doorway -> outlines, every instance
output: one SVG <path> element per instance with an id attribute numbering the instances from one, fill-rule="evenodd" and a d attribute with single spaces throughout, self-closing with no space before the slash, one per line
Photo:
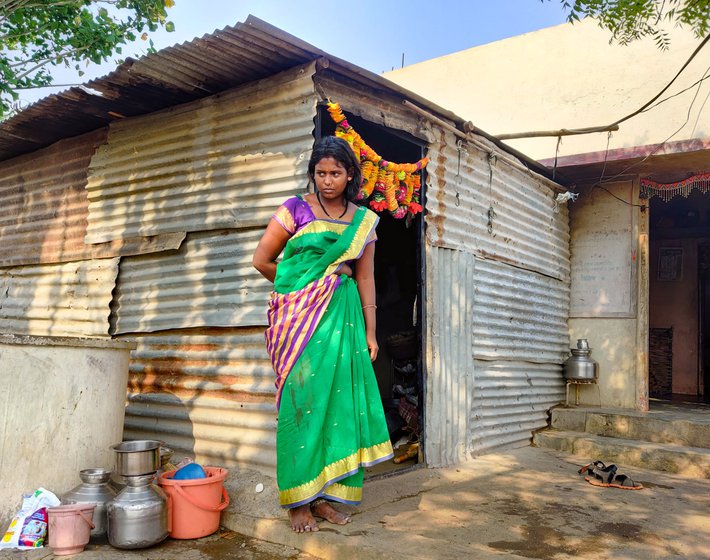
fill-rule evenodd
<path id="1" fill-rule="evenodd" d="M 710 373 L 710 196 L 694 190 L 687 197 L 676 196 L 667 202 L 655 197 L 650 199 L 650 207 L 649 358 L 649 397 L 680 402 L 710 402 L 710 381 L 708 377 Z"/>
<path id="2" fill-rule="evenodd" d="M 396 219 L 387 211 L 378 213 L 380 220 L 376 230 L 378 239 L 375 254 L 375 277 L 376 285 L 378 357 L 373 364 L 379 387 L 391 440 L 395 449 L 395 459 L 366 470 L 366 476 L 373 477 L 416 466 L 421 460 L 421 444 L 423 421 L 423 365 L 422 358 L 423 314 L 423 218 L 421 213 L 410 219 Z M 416 162 L 424 156 L 426 144 L 406 133 L 381 126 L 345 112 L 348 121 L 373 150 L 390 162 Z M 316 138 L 334 134 L 335 126 L 324 105 L 320 105 L 317 113 Z M 421 196 L 422 206 L 426 192 L 425 177 L 422 176 Z"/>

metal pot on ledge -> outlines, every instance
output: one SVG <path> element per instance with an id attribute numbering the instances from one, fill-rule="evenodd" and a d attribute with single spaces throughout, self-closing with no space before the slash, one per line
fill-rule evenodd
<path id="1" fill-rule="evenodd" d="M 578 339 L 576 348 L 570 348 L 571 356 L 564 362 L 564 375 L 565 379 L 571 382 L 592 383 L 596 383 L 598 376 L 598 364 L 591 356 L 592 351 L 588 343 L 587 339 Z"/>

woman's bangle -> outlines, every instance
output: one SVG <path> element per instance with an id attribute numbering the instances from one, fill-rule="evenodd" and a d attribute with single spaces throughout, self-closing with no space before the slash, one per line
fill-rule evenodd
<path id="1" fill-rule="evenodd" d="M 362 307 L 363 310 L 368 308 L 372 308 L 377 309 L 377 306 L 375 304 L 371 304 L 362 306 Z"/>

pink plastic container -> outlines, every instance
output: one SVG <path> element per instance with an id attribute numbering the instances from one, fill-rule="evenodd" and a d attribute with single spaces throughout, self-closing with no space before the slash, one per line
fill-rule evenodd
<path id="1" fill-rule="evenodd" d="M 48 509 L 48 543 L 54 554 L 58 556 L 78 553 L 82 551 L 89 541 L 91 529 L 95 527 L 92 520 L 95 504 L 68 504 Z"/>

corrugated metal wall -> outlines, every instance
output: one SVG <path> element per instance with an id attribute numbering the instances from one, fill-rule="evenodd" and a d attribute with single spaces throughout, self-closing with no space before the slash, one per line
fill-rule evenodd
<path id="1" fill-rule="evenodd" d="M 274 375 L 264 344 L 263 328 L 233 328 L 229 329 L 195 329 L 188 331 L 169 331 L 130 338 L 137 341 L 138 347 L 132 354 L 129 377 L 129 393 L 124 436 L 129 439 L 160 438 L 179 451 L 195 452 L 197 460 L 207 464 L 236 465 L 254 468 L 271 475 L 275 474 L 275 453 L 276 419 Z"/>
<path id="2" fill-rule="evenodd" d="M 100 148 L 91 162 L 88 185 L 89 207 L 89 225 L 86 238 L 87 243 L 99 243 L 111 240 L 181 231 L 187 232 L 246 227 L 266 224 L 275 207 L 288 196 L 305 188 L 307 156 L 313 142 L 313 120 L 317 99 L 312 78 L 314 68 L 312 64 L 204 100 L 111 125 L 107 143 Z"/>
<path id="3" fill-rule="evenodd" d="M 111 295 L 118 271 L 118 258 L 47 265 L 29 265 L 21 267 L 0 268 L 0 332 L 4 333 L 43 336 L 73 336 L 77 337 L 108 336 Z"/>
<path id="4" fill-rule="evenodd" d="M 546 426 L 548 409 L 564 400 L 564 384 L 561 380 L 562 373 L 559 364 L 550 363 L 542 364 L 518 361 L 494 361 L 474 360 L 475 378 L 473 404 L 469 421 L 472 427 L 471 452 L 475 455 L 493 451 L 503 446 L 525 446 L 529 444 L 532 432 Z"/>
<path id="5" fill-rule="evenodd" d="M 90 248 L 86 247 L 83 240 L 87 229 L 88 203 L 86 191 L 87 171 L 88 164 L 98 145 L 105 139 L 106 131 L 100 130 L 94 133 L 62 141 L 30 155 L 18 157 L 0 165 L 0 197 L 2 204 L 0 211 L 0 266 L 12 266 L 26 264 L 51 263 L 81 260 L 90 256 Z"/>
<path id="6" fill-rule="evenodd" d="M 247 230 L 227 230 L 212 232 L 190 233 L 179 251 L 171 254 L 156 254 L 122 258 L 119 280 L 114 299 L 111 334 L 135 332 L 151 332 L 169 329 L 202 326 L 248 326 L 265 325 L 269 294 L 274 287 L 254 269 L 250 261 L 263 232 L 263 228 Z"/>
<path id="7" fill-rule="evenodd" d="M 503 162 L 490 161 L 486 153 L 463 141 L 459 144 L 453 134 L 446 132 L 432 148 L 431 161 L 427 169 L 432 182 L 427 201 L 427 240 L 430 244 L 474 253 L 480 256 L 486 256 L 565 281 L 569 280 L 569 232 L 567 208 L 563 205 L 557 208 L 554 202 L 555 196 L 544 179 L 522 172 Z M 489 221 L 488 213 L 491 206 L 495 214 L 492 219 L 492 234 L 488 230 Z"/>
<path id="8" fill-rule="evenodd" d="M 555 279 L 492 260 L 476 259 L 474 322 L 474 358 L 484 360 L 522 360 L 535 363 L 559 363 L 568 352 L 567 322 L 570 296 L 569 286 Z"/>
<path id="9" fill-rule="evenodd" d="M 554 204 L 555 193 L 546 185 L 546 180 L 518 170 L 457 138 L 449 132 L 440 131 L 438 141 L 430 145 L 428 173 L 426 245 L 428 345 L 441 345 L 435 329 L 448 321 L 447 314 L 457 308 L 471 309 L 466 316 L 466 328 L 450 328 L 449 335 L 460 340 L 446 342 L 454 349 L 470 343 L 467 354 L 458 350 L 450 352 L 459 374 L 454 383 L 448 382 L 450 366 L 432 349 L 427 351 L 426 457 L 430 465 L 451 464 L 461 454 L 486 452 L 505 445 L 529 443 L 532 431 L 546 424 L 546 410 L 564 399 L 562 364 L 568 349 L 569 279 L 569 235 L 567 209 Z M 466 418 L 451 418 L 446 403 L 452 402 Z M 461 284 L 454 289 L 450 277 L 460 267 Z M 455 454 L 442 441 L 460 446 Z M 460 392 L 466 388 L 466 411 Z"/>
<path id="10" fill-rule="evenodd" d="M 474 303 L 474 256 L 469 253 L 437 247 L 429 247 L 427 253 L 426 285 L 427 319 L 425 326 L 426 342 L 427 384 L 425 389 L 426 461 L 429 466 L 443 466 L 455 464 L 463 460 L 470 449 L 471 434 L 470 411 L 472 406 L 474 373 L 472 355 L 473 334 L 471 325 Z"/>
<path id="11" fill-rule="evenodd" d="M 128 236 L 187 231 L 187 237 L 179 251 L 123 258 L 112 308 L 112 334 L 136 336 L 140 347 L 132 354 L 125 438 L 157 438 L 180 450 L 195 453 L 198 459 L 213 464 L 233 464 L 274 474 L 276 417 L 274 379 L 263 337 L 270 286 L 253 268 L 250 260 L 267 222 L 281 201 L 307 188 L 307 161 L 312 145 L 317 100 L 313 81 L 314 63 L 211 98 L 118 124 L 109 131 L 108 142 L 92 160 L 89 185 L 90 208 L 88 241 L 96 242 Z"/>

